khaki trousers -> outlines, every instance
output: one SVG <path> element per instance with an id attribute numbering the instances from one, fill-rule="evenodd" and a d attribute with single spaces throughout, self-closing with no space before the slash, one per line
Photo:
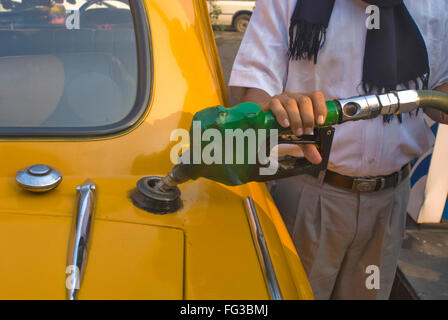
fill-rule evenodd
<path id="1" fill-rule="evenodd" d="M 405 179 L 399 186 L 376 192 L 362 193 L 339 188 L 326 184 L 320 184 L 315 177 L 304 175 L 275 181 L 271 186 L 271 192 L 288 229 L 304 266 L 316 299 L 388 299 L 395 275 L 398 257 L 404 234 L 407 206 L 410 190 L 409 178 Z M 372 281 L 373 273 L 379 277 L 379 281 Z M 378 272 L 374 272 L 375 267 Z"/>

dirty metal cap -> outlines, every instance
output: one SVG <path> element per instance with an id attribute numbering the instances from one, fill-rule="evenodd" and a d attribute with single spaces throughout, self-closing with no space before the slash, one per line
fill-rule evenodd
<path id="1" fill-rule="evenodd" d="M 164 214 L 173 213 L 179 210 L 183 205 L 179 188 L 175 186 L 167 189 L 159 189 L 156 185 L 164 179 L 161 177 L 151 176 L 149 177 L 145 177 L 139 180 L 136 188 L 130 191 L 129 196 L 135 206 L 148 212 L 155 214 Z"/>
<path id="2" fill-rule="evenodd" d="M 46 165 L 38 164 L 19 170 L 16 175 L 16 180 L 19 185 L 24 189 L 28 191 L 35 192 L 46 192 L 55 189 L 59 185 L 62 180 L 62 174 L 56 169 Z"/>

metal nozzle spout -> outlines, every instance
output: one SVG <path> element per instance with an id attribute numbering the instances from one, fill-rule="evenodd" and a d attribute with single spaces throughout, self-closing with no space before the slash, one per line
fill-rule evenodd
<path id="1" fill-rule="evenodd" d="M 189 180 L 191 179 L 184 174 L 185 166 L 186 165 L 181 164 L 177 164 L 179 165 L 174 166 L 172 170 L 167 176 L 163 178 L 156 184 L 155 188 L 163 192 L 163 191 L 167 191 L 176 187 L 180 184 L 184 183 Z"/>

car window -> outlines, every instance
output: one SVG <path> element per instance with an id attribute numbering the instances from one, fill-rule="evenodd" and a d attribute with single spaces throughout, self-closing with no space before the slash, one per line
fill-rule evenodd
<path id="1" fill-rule="evenodd" d="M 49 128 L 55 133 L 63 133 L 68 128 L 90 128 L 110 126 L 123 120 L 132 112 L 136 101 L 138 84 L 138 56 L 133 14 L 128 0 L 92 0 L 88 1 L 68 0 L 0 0 L 0 128 L 19 128 L 23 131 L 39 128 Z"/>

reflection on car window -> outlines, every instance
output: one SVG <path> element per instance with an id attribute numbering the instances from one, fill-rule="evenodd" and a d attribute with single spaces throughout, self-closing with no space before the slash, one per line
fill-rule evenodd
<path id="1" fill-rule="evenodd" d="M 133 19 L 128 0 L 91 0 L 87 1 L 69 0 L 0 0 L 0 127 L 42 128 L 93 127 L 111 125 L 125 118 L 133 109 L 137 91 L 137 51 Z"/>

